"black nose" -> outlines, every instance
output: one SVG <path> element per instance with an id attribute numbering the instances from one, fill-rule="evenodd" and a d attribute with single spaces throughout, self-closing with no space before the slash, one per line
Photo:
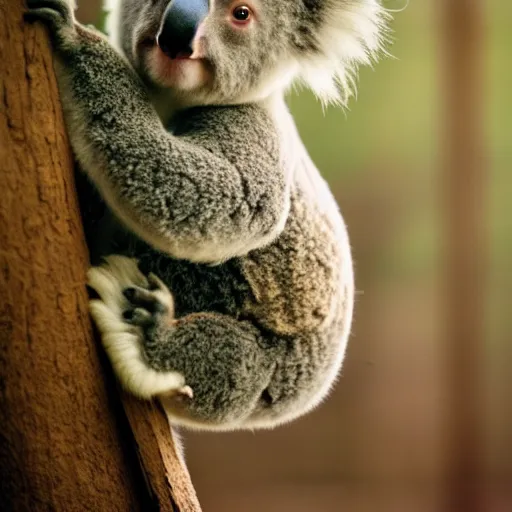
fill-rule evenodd
<path id="1" fill-rule="evenodd" d="M 200 24 L 208 14 L 208 0 L 172 0 L 165 11 L 163 18 L 163 22 L 162 27 L 157 37 L 158 44 L 162 51 L 172 58 L 175 58 L 181 55 L 191 55 L 193 51 L 192 44 L 195 35 Z"/>

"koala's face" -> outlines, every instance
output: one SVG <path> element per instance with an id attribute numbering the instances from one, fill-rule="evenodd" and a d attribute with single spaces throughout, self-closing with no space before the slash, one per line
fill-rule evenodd
<path id="1" fill-rule="evenodd" d="M 379 48 L 383 12 L 377 0 L 118 0 L 120 4 L 118 13 L 119 39 L 125 53 L 140 74 L 153 85 L 170 91 L 185 104 L 225 104 L 256 100 L 269 96 L 273 91 L 286 88 L 297 76 L 321 94 L 335 96 L 338 90 L 335 82 L 345 82 L 347 68 L 367 59 L 370 54 Z"/>

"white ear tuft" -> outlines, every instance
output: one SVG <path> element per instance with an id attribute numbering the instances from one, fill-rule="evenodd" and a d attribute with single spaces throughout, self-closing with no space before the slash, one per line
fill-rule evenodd
<path id="1" fill-rule="evenodd" d="M 359 65 L 371 65 L 384 50 L 384 45 L 388 31 L 386 23 L 391 15 L 383 8 L 379 0 L 334 0 L 331 6 L 327 7 L 328 13 L 318 38 L 320 46 L 320 53 L 301 61 L 299 80 L 314 91 L 323 103 L 334 102 L 345 106 L 350 98 L 355 92 L 355 79 Z"/>

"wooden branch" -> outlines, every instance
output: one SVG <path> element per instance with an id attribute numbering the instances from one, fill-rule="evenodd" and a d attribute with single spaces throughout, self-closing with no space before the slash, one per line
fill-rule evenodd
<path id="1" fill-rule="evenodd" d="M 167 419 L 161 407 L 156 402 L 142 402 L 127 394 L 123 394 L 123 404 L 134 435 L 142 467 L 147 478 L 147 482 L 151 493 L 156 499 L 160 511 L 199 512 L 201 509 L 186 466 L 179 453 L 176 441 L 171 435 Z M 171 503 L 174 507 L 168 508 Z"/>
<path id="2" fill-rule="evenodd" d="M 0 0 L 0 103 L 0 486 L 0 510 L 32 511 L 47 510 L 97 510 L 142 511 L 158 509 L 164 512 L 196 512 L 200 510 L 188 473 L 176 451 L 167 420 L 160 407 L 122 395 L 126 413 L 122 410 L 115 383 L 99 345 L 95 343 L 88 314 L 85 281 L 88 259 L 74 187 L 73 164 L 66 135 L 53 71 L 51 54 L 43 27 L 25 25 L 22 18 L 24 0 Z"/>

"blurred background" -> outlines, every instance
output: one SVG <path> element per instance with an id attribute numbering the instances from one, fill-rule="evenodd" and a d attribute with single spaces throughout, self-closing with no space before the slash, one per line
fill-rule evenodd
<path id="1" fill-rule="evenodd" d="M 349 111 L 330 108 L 325 111 L 309 93 L 291 94 L 288 100 L 308 149 L 335 193 L 351 233 L 358 291 L 353 334 L 341 377 L 330 399 L 307 417 L 274 432 L 184 435 L 188 464 L 205 512 L 330 512 L 339 511 L 362 512 L 503 512 L 512 510 L 512 320 L 510 292 L 512 288 L 512 204 L 508 199 L 512 186 L 512 3 L 507 1 L 411 0 L 405 11 L 395 14 L 393 56 L 360 73 L 358 99 L 351 102 Z M 78 17 L 89 23 L 101 23 L 100 1 L 82 1 Z M 386 7 L 400 9 L 403 0 L 387 1 Z"/>

